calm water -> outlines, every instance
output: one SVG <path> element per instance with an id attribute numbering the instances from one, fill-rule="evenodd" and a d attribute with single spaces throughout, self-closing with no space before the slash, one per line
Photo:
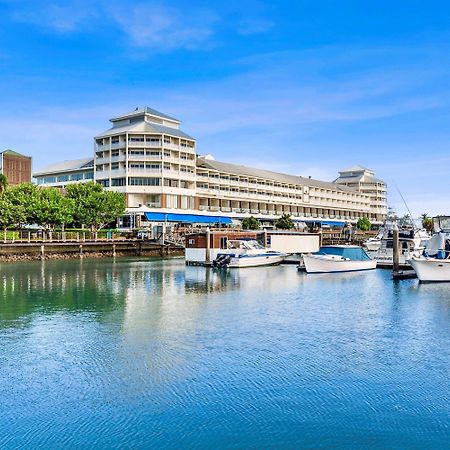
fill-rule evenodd
<path id="1" fill-rule="evenodd" d="M 51 261 L 2 265 L 0 272 L 0 448 L 234 448 L 238 449 L 301 448 L 450 448 L 449 370 L 450 318 L 450 285 L 420 285 L 415 279 L 394 284 L 386 271 L 333 275 L 309 275 L 297 273 L 294 266 L 248 269 L 220 273 L 202 268 L 185 267 L 183 260 L 119 260 Z"/>

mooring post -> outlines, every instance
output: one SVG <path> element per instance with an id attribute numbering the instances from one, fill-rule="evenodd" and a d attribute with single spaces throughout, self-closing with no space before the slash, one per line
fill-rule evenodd
<path id="1" fill-rule="evenodd" d="M 43 243 L 40 247 L 40 259 L 43 260 L 45 259 L 45 246 Z"/>
<path id="2" fill-rule="evenodd" d="M 211 263 L 211 244 L 210 240 L 211 236 L 211 232 L 209 227 L 207 227 L 206 230 L 206 250 L 205 261 L 205 265 L 209 266 Z"/>
<path id="3" fill-rule="evenodd" d="M 112 252 L 114 258 L 116 255 L 116 245 L 114 242 L 112 245 Z"/>
<path id="4" fill-rule="evenodd" d="M 400 262 L 400 255 L 399 234 L 399 230 L 397 224 L 394 224 L 393 231 L 393 273 L 395 273 L 399 272 Z"/>
<path id="5" fill-rule="evenodd" d="M 80 259 L 84 258 L 83 257 L 83 246 L 81 243 L 79 246 L 79 251 Z"/>

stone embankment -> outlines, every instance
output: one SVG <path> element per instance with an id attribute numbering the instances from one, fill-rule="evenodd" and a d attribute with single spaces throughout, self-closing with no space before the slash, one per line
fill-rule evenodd
<path id="1" fill-rule="evenodd" d="M 63 242 L 28 242 L 0 243 L 0 262 L 12 262 L 26 260 L 63 259 L 88 257 L 93 258 L 129 256 L 155 256 L 180 255 L 184 254 L 184 249 L 177 246 L 167 245 L 163 245 L 151 242 L 131 240 L 121 240 L 121 241 Z"/>

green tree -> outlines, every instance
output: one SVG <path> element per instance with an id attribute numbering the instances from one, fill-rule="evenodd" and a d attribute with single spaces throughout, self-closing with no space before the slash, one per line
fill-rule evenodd
<path id="1" fill-rule="evenodd" d="M 6 192 L 5 191 L 8 185 L 8 181 L 6 176 L 5 175 L 0 173 L 0 193 Z"/>
<path id="2" fill-rule="evenodd" d="M 14 207 L 19 210 L 17 218 L 21 218 L 20 222 L 16 222 L 17 226 L 25 224 L 33 224 L 37 222 L 37 217 L 39 205 L 39 196 L 38 187 L 30 183 L 23 183 L 18 185 L 6 188 L 5 194 Z"/>
<path id="3" fill-rule="evenodd" d="M 36 218 L 35 222 L 36 224 L 48 227 L 53 231 L 57 225 L 65 225 L 73 221 L 73 215 L 74 203 L 73 199 L 65 197 L 61 194 L 61 191 L 55 188 L 38 188 L 37 195 L 37 203 L 35 213 Z"/>
<path id="4" fill-rule="evenodd" d="M 259 221 L 255 218 L 252 216 L 248 217 L 247 217 L 242 220 L 242 228 L 246 230 L 258 230 L 259 228 Z"/>
<path id="5" fill-rule="evenodd" d="M 69 184 L 66 189 L 67 191 L 67 197 L 73 201 L 73 218 L 75 223 L 83 227 L 90 227 L 92 231 L 96 232 L 125 213 L 125 200 L 123 194 L 117 192 L 105 191 L 100 184 L 93 182 L 87 183 L 79 183 Z"/>
<path id="6" fill-rule="evenodd" d="M 291 218 L 292 217 L 288 214 L 283 214 L 275 223 L 276 228 L 279 229 L 289 230 L 293 228 L 294 228 L 294 223 Z"/>
<path id="7" fill-rule="evenodd" d="M 432 218 L 429 217 L 427 213 L 425 213 L 421 215 L 421 217 L 422 227 L 426 229 L 428 232 L 432 232 L 433 228 L 433 222 Z"/>
<path id="8" fill-rule="evenodd" d="M 359 218 L 357 222 L 357 228 L 362 231 L 368 231 L 370 230 L 372 225 L 371 224 L 370 220 L 366 217 L 361 217 L 363 218 Z"/>
<path id="9" fill-rule="evenodd" d="M 21 205 L 14 205 L 11 201 L 10 197 L 5 193 L 0 194 L 0 225 L 3 230 L 5 230 L 9 227 L 14 225 L 16 226 L 20 224 L 26 223 L 26 215 L 25 208 Z"/>

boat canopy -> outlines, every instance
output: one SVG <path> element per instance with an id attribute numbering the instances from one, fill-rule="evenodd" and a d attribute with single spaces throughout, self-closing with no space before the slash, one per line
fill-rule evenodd
<path id="1" fill-rule="evenodd" d="M 424 253 L 424 256 L 431 257 L 435 257 L 439 259 L 445 259 L 447 255 L 450 255 L 450 240 L 446 239 L 446 233 L 437 233 L 427 242 Z"/>
<path id="2" fill-rule="evenodd" d="M 230 217 L 216 216 L 205 215 L 185 214 L 168 213 L 158 212 L 145 212 L 144 214 L 147 220 L 155 222 L 166 222 L 189 223 L 207 223 L 232 224 L 232 220 Z"/>
<path id="3" fill-rule="evenodd" d="M 357 261 L 362 261 L 371 259 L 364 250 L 360 247 L 356 247 L 348 246 L 350 247 L 340 246 L 322 246 L 318 252 L 314 253 L 316 255 L 333 255 L 340 256 L 347 259 Z"/>

